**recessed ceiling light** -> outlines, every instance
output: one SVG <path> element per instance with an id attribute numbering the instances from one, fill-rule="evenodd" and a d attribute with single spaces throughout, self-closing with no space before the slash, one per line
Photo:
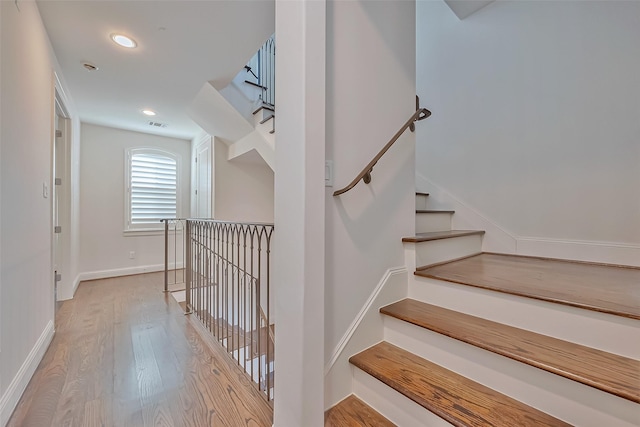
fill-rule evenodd
<path id="1" fill-rule="evenodd" d="M 137 44 L 133 39 L 127 36 L 121 34 L 117 34 L 113 33 L 115 34 L 111 34 L 111 38 L 114 42 L 123 47 L 130 48 L 134 48 L 138 45 Z"/>
<path id="2" fill-rule="evenodd" d="M 142 110 L 143 114 L 147 115 L 148 116 L 155 116 L 156 114 L 157 113 L 151 110 L 145 109 L 146 110 Z"/>

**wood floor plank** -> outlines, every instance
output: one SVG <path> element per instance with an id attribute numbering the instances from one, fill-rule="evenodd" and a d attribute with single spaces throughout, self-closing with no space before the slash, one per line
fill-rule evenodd
<path id="1" fill-rule="evenodd" d="M 416 275 L 542 300 L 636 319 L 640 319 L 640 269 L 519 256 L 484 253 L 473 257 L 416 271 Z"/>
<path id="2" fill-rule="evenodd" d="M 354 395 L 351 395 L 346 398 L 325 412 L 325 427 L 396 427 L 396 425 L 384 417 Z"/>
<path id="3" fill-rule="evenodd" d="M 394 317 L 478 347 L 593 387 L 635 402 L 640 403 L 640 361 L 617 355 L 521 329 L 409 299 L 406 299 L 380 309 L 381 313 Z"/>
<path id="4" fill-rule="evenodd" d="M 390 344 L 386 342 L 382 342 L 352 357 L 349 361 L 353 364 L 455 426 L 464 427 L 491 427 L 568 426 L 570 425 L 502 394 Z"/>
<path id="5" fill-rule="evenodd" d="M 206 342 L 174 299 L 163 292 L 163 277 L 161 272 L 141 275 L 81 282 L 73 300 L 64 302 L 57 313 L 55 337 L 8 423 L 9 427 L 115 426 L 184 426 L 271 427 L 274 411 L 258 390 L 249 381 L 239 367 L 231 363 L 227 354 L 213 342 Z"/>

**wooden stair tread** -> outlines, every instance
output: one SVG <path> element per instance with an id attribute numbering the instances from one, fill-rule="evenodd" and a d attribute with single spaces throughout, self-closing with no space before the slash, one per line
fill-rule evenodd
<path id="1" fill-rule="evenodd" d="M 417 215 L 418 214 L 427 213 L 443 213 L 452 214 L 456 212 L 453 210 L 427 210 L 421 209 L 423 210 L 416 210 Z"/>
<path id="2" fill-rule="evenodd" d="M 396 427 L 396 425 L 388 420 L 354 395 L 350 395 L 325 412 L 325 418 L 324 427 Z"/>
<path id="3" fill-rule="evenodd" d="M 501 254 L 485 253 L 453 262 L 418 270 L 414 274 L 421 276 L 547 301 L 636 319 L 640 319 L 640 269 L 623 267 Z"/>
<path id="4" fill-rule="evenodd" d="M 263 109 L 265 109 L 271 111 L 275 111 L 275 108 L 265 105 L 263 105 L 254 110 L 252 114 L 254 115 L 256 114 Z"/>
<path id="5" fill-rule="evenodd" d="M 413 237 L 406 237 L 401 240 L 404 242 L 412 242 L 414 243 L 452 238 L 473 235 L 484 235 L 486 231 L 478 230 L 448 230 L 444 231 L 427 232 L 418 233 Z"/>
<path id="6" fill-rule="evenodd" d="M 257 83 L 252 82 L 248 80 L 246 80 L 243 82 L 248 84 L 262 89 L 265 90 L 268 88 Z"/>
<path id="7" fill-rule="evenodd" d="M 640 403 L 640 361 L 569 342 L 432 305 L 410 299 L 406 299 L 380 309 L 382 313 L 498 354 L 596 388 L 629 400 Z"/>
<path id="8" fill-rule="evenodd" d="M 273 114 L 271 115 L 259 122 L 259 124 L 263 124 L 270 120 L 275 118 L 275 114 Z"/>
<path id="9" fill-rule="evenodd" d="M 460 375 L 386 342 L 382 342 L 352 357 L 349 361 L 359 368 L 455 426 L 486 426 L 503 427 L 549 426 L 570 426 L 564 422 Z"/>

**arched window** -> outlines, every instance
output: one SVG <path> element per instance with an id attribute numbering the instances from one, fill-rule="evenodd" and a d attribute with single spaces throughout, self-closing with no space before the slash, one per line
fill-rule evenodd
<path id="1" fill-rule="evenodd" d="M 162 229 L 161 219 L 178 217 L 179 211 L 178 176 L 179 162 L 179 157 L 171 152 L 149 148 L 135 148 L 127 150 L 126 156 L 127 160 L 127 192 L 125 230 L 130 231 L 144 229 Z"/>

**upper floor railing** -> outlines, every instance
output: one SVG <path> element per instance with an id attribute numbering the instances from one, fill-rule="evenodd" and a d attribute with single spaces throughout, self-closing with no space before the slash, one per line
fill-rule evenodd
<path id="1" fill-rule="evenodd" d="M 275 35 L 272 35 L 263 45 L 256 54 L 245 68 L 252 78 L 249 80 L 245 80 L 245 82 L 261 88 L 260 100 L 263 104 L 271 107 L 275 106 L 275 41 Z"/>

